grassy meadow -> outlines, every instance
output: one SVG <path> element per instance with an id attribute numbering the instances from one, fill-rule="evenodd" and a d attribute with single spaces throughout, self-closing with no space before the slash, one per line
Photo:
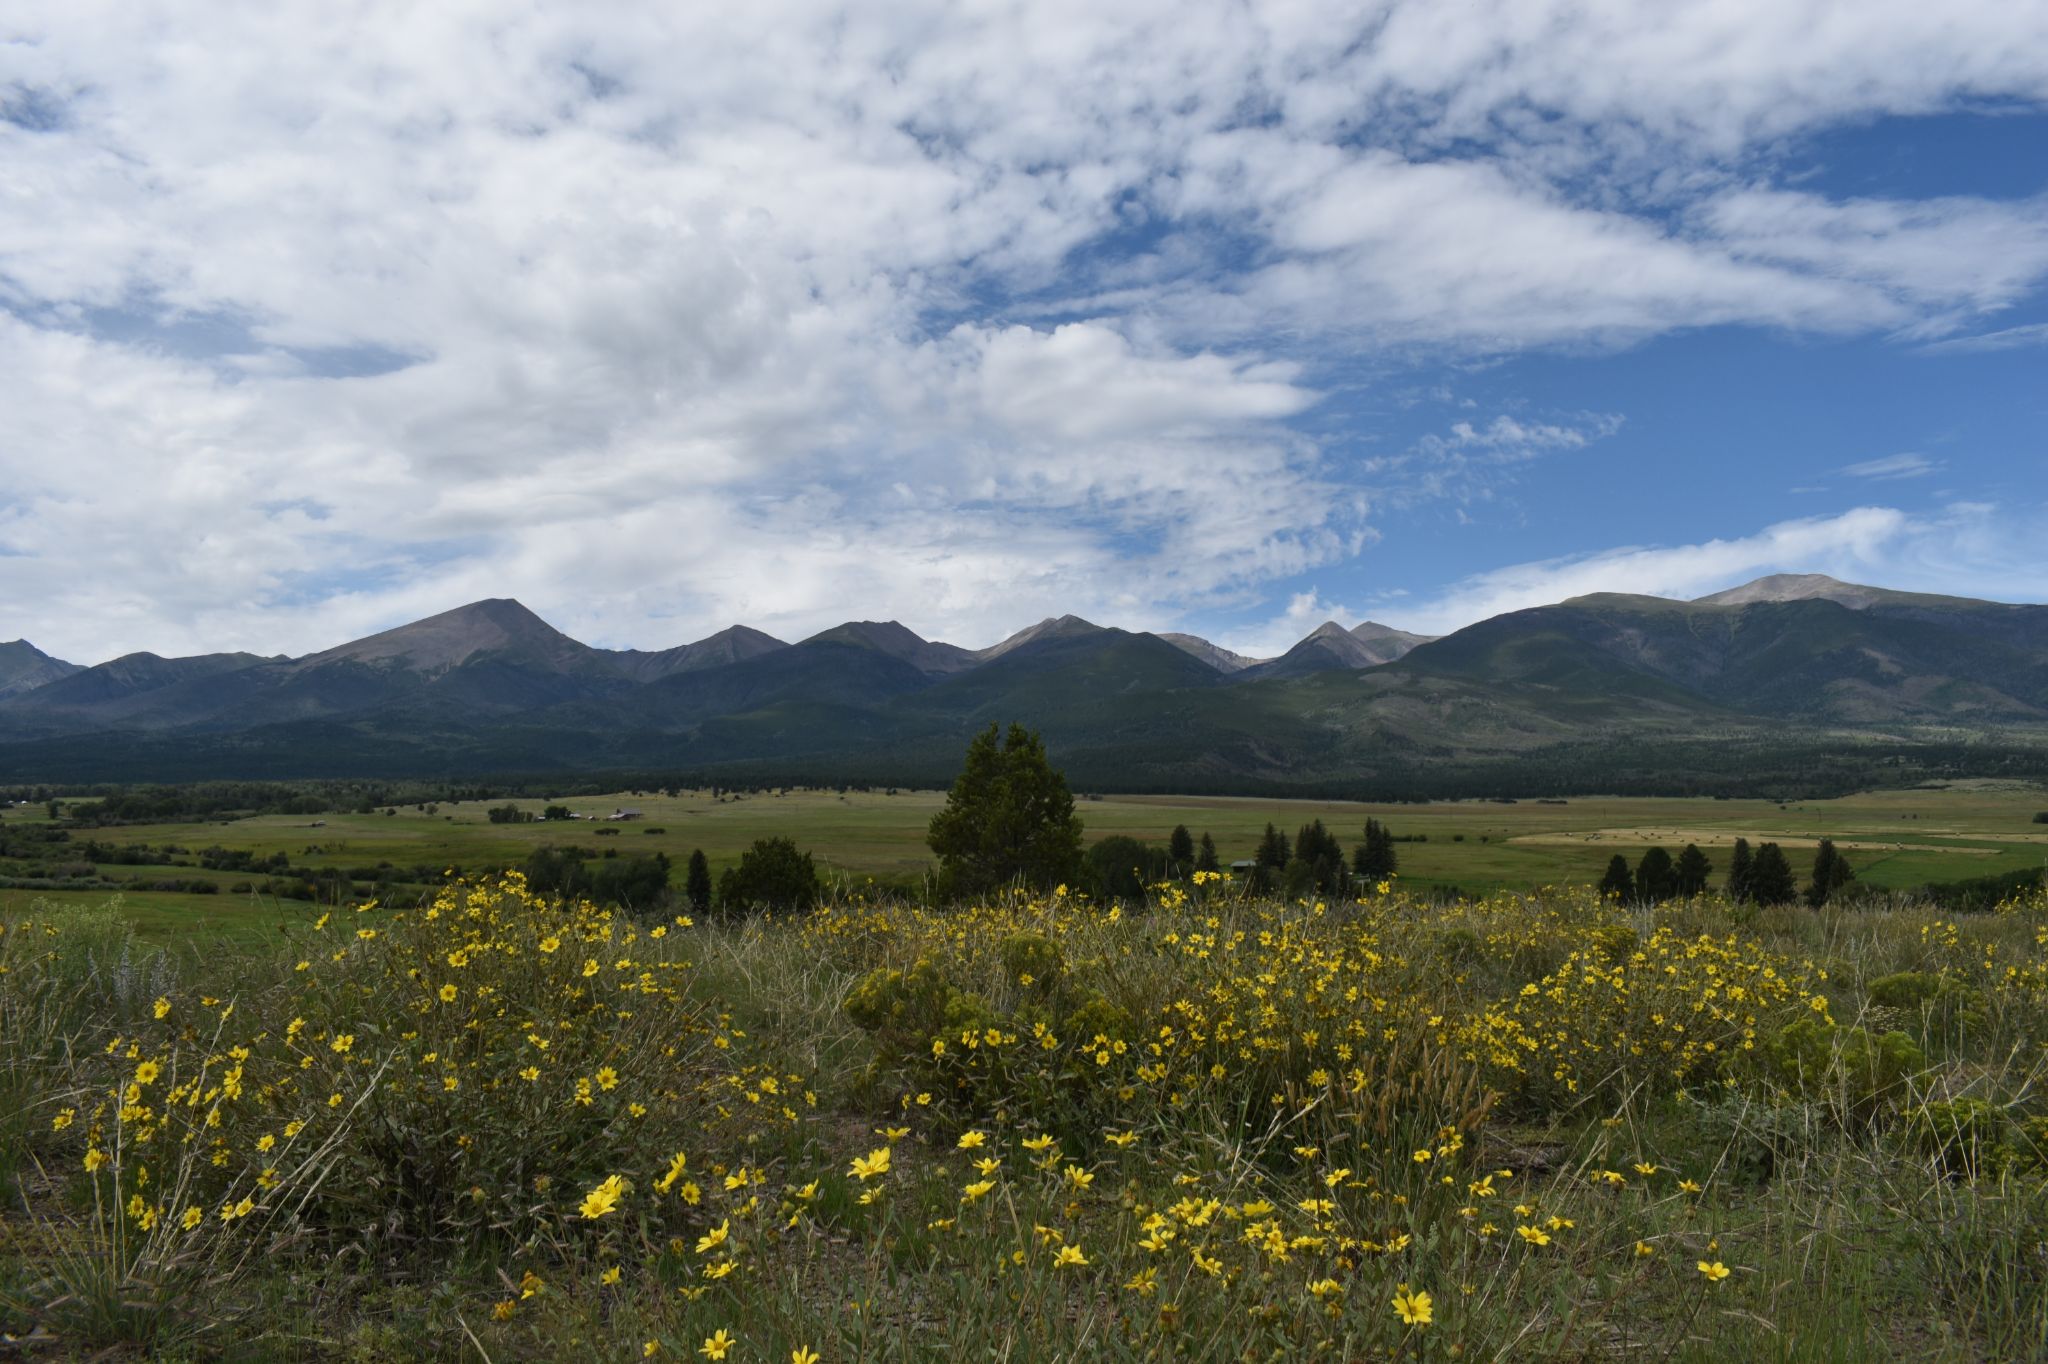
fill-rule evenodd
<path id="1" fill-rule="evenodd" d="M 294 916 L 264 941 L 149 943 L 118 911 L 39 903 L 0 916 L 0 1351 L 37 1359 L 890 1361 L 903 1360 L 2018 1360 L 2048 1353 L 2048 894 L 1953 920 L 1889 899 L 1818 912 L 1699 899 L 1636 911 L 1574 887 L 1446 901 L 1401 891 L 1340 904 L 1262 900 L 1228 880 L 1158 887 L 1142 905 L 1017 896 L 946 909 L 852 893 L 799 918 L 658 923 L 532 896 L 516 877 L 445 886 L 427 903 Z"/>
<path id="2" fill-rule="evenodd" d="M 1676 850 L 1696 841 L 1722 871 L 1734 837 L 1778 841 L 1802 874 L 1819 837 L 1833 838 L 1866 886 L 1900 889 L 2035 868 L 2048 861 L 2048 825 L 2031 822 L 2048 804 L 2048 791 L 2017 783 L 1979 781 L 1783 804 L 1754 800 L 1581 798 L 1564 803 L 1464 801 L 1397 805 L 1223 797 L 1091 796 L 1076 803 L 1091 840 L 1119 833 L 1162 844 L 1176 823 L 1214 836 L 1223 861 L 1250 857 L 1268 821 L 1289 833 L 1318 818 L 1349 848 L 1368 817 L 1379 818 L 1407 841 L 1397 847 L 1403 885 L 1475 893 L 1596 881 L 1615 851 L 1634 861 L 1653 843 Z M 295 869 L 357 868 L 382 862 L 477 872 L 517 864 L 542 844 L 670 856 L 677 885 L 690 852 L 704 849 L 716 876 L 756 839 L 785 834 L 813 854 L 822 872 L 847 888 L 917 889 L 930 863 L 924 830 L 945 797 L 936 791 L 871 792 L 792 789 L 782 794 L 634 793 L 509 802 L 535 814 L 554 803 L 595 819 L 492 825 L 486 811 L 501 800 L 397 808 L 394 814 L 263 815 L 225 822 L 124 826 L 93 833 L 101 841 L 286 854 Z M 249 941 L 313 912 L 309 906 L 246 896 L 130 890 L 122 905 L 144 935 L 164 941 L 195 931 L 217 931 Z M 166 865 L 101 865 L 99 873 L 115 882 L 172 875 L 212 880 L 223 893 L 250 877 Z M 0 910 L 21 910 L 39 893 L 0 889 Z M 44 812 L 29 806 L 4 813 L 10 825 L 40 822 Z M 599 822 L 621 806 L 642 811 L 637 822 Z"/>

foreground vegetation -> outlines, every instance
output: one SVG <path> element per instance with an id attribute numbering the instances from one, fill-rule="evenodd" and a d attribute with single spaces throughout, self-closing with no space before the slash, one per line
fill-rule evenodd
<path id="1" fill-rule="evenodd" d="M 1391 889 L 1356 901 L 1279 903 L 1207 876 L 1128 906 L 997 895 L 953 911 L 845 896 L 807 916 L 721 925 L 643 920 L 532 895 L 517 878 L 448 886 L 422 905 L 348 907 L 242 954 L 145 948 L 112 912 L 37 906 L 0 932 L 1 1332 L 40 1358 L 86 1357 L 122 1345 L 170 1358 L 1281 1359 L 1309 1358 L 2020 1359 L 2048 1353 L 2048 897 L 1954 920 L 1903 904 L 1763 910 L 1703 897 L 1636 912 L 1582 889 L 1442 902 Z"/>

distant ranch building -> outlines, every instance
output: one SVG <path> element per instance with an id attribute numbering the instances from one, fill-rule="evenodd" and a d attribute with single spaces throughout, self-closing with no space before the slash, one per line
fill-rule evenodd
<path id="1" fill-rule="evenodd" d="M 637 808 L 618 808 L 605 818 L 609 821 L 624 821 L 637 820 L 643 818 L 643 812 Z"/>

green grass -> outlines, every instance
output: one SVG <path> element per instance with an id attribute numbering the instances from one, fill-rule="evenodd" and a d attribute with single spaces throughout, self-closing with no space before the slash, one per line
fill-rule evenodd
<path id="1" fill-rule="evenodd" d="M 1262 798 L 1108 796 L 1077 801 L 1090 840 L 1119 833 L 1162 844 L 1176 823 L 1214 836 L 1224 862 L 1249 856 L 1269 820 L 1289 833 L 1319 817 L 1350 847 L 1369 815 L 1426 842 L 1400 843 L 1401 878 L 1411 885 L 1480 891 L 1595 881 L 1615 851 L 1635 860 L 1653 842 L 1675 849 L 1698 839 L 1721 872 L 1732 837 L 1781 840 L 1801 874 L 1811 854 L 1797 844 L 1826 836 L 1844 846 L 1861 883 L 1889 890 L 2029 869 L 2048 861 L 2048 827 L 2031 823 L 2048 794 L 2018 783 L 1965 782 L 1937 790 L 1875 791 L 1836 800 L 1778 804 L 1757 800 L 1590 798 L 1557 804 L 1468 801 L 1394 805 Z M 100 840 L 287 853 L 296 869 L 367 867 L 380 862 L 470 869 L 516 864 L 543 843 L 634 853 L 667 853 L 678 881 L 691 850 L 704 850 L 716 875 L 757 838 L 786 834 L 813 853 L 822 871 L 856 888 L 871 878 L 887 886 L 914 887 L 930 864 L 924 829 L 945 798 L 939 791 L 876 793 L 796 790 L 716 800 L 707 792 L 618 794 L 513 802 L 536 813 L 549 803 L 599 818 L 624 805 L 644 812 L 641 821 L 489 824 L 486 801 L 445 805 L 432 815 L 407 807 L 395 815 L 262 816 L 229 822 L 122 827 L 98 832 Z M 195 925 L 248 935 L 304 908 L 240 897 L 141 892 L 127 898 L 142 930 L 153 935 Z M 168 866 L 102 868 L 109 878 L 210 876 L 223 888 L 261 877 Z M 35 893 L 0 891 L 0 908 L 25 904 Z M 9 813 L 10 820 L 40 819 L 41 809 Z"/>

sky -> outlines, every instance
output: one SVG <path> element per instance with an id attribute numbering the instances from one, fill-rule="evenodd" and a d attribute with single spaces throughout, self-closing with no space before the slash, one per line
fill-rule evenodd
<path id="1" fill-rule="evenodd" d="M 2006 600 L 2048 601 L 2048 14 L 2045 0 L 1473 0 L 1470 4 L 1174 1 L 712 6 L 513 1 L 254 6 L 15 0 L 0 17 L 0 634 L 86 664 L 131 651 L 303 653 L 484 597 L 516 597 L 570 635 L 607 647 L 667 648 L 740 621 L 792 640 L 849 618 L 897 619 L 924 635 L 978 648 L 1051 614 L 1204 635 L 1245 654 L 1272 655 L 1329 617 L 1434 632 L 1592 590 L 1696 596 L 1779 570 Z"/>

